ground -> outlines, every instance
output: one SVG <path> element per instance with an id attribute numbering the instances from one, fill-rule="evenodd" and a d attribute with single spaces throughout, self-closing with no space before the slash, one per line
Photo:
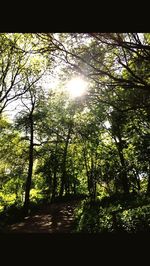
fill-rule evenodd
<path id="1" fill-rule="evenodd" d="M 53 203 L 48 205 L 43 209 L 36 212 L 36 213 L 24 218 L 25 219 L 21 222 L 16 223 L 8 226 L 7 228 L 7 232 L 12 233 L 72 233 L 74 221 L 74 212 L 75 208 L 79 205 L 79 201 L 76 200 L 74 201 L 62 203 Z"/>

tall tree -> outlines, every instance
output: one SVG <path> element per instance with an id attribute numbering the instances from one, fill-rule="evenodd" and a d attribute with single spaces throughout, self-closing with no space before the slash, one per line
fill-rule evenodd
<path id="1" fill-rule="evenodd" d="M 41 75 L 34 75 L 32 66 L 33 64 L 32 54 L 31 46 L 32 39 L 31 34 L 21 34 L 15 33 L 11 34 L 10 33 L 6 34 L 1 34 L 0 37 L 1 48 L 0 52 L 1 56 L 0 63 L 0 113 L 2 113 L 7 106 L 12 102 L 17 100 L 19 97 L 27 92 L 29 88 L 33 86 L 39 79 Z M 28 77 L 31 76 L 31 71 L 32 73 L 32 79 Z M 40 63 L 38 67 L 40 69 Z"/>

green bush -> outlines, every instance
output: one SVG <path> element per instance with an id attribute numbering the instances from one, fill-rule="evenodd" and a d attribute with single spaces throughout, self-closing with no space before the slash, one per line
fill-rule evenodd
<path id="1" fill-rule="evenodd" d="M 150 205 L 146 206 L 140 207 L 133 209 L 131 209 L 123 211 L 120 218 L 122 223 L 122 226 L 126 232 L 133 233 L 135 232 L 148 231 L 150 230 Z"/>
<path id="2" fill-rule="evenodd" d="M 150 231 L 150 204 L 146 204 L 150 201 L 148 196 L 145 195 L 134 197 L 134 195 L 130 195 L 123 199 L 120 197 L 115 199 L 111 201 L 105 198 L 103 201 L 91 202 L 88 200 L 84 200 L 76 212 L 76 232 L 97 233 L 101 233 L 106 232 L 110 233 L 115 232 L 121 232 L 134 233 L 143 231 L 146 232 Z"/>

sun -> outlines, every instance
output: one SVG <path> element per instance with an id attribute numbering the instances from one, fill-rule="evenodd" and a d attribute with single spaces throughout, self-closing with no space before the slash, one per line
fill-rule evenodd
<path id="1" fill-rule="evenodd" d="M 80 97 L 84 94 L 85 94 L 87 86 L 87 82 L 82 79 L 83 78 L 77 77 L 76 78 L 72 78 L 67 84 L 66 88 L 72 98 L 79 97 Z"/>

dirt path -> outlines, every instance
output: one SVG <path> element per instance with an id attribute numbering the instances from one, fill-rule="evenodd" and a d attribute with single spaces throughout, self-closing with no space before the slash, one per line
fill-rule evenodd
<path id="1" fill-rule="evenodd" d="M 79 205 L 79 201 L 72 201 L 68 203 L 54 203 L 47 206 L 46 206 L 44 210 L 38 211 L 33 215 L 23 218 L 25 219 L 21 222 L 10 225 L 7 228 L 7 232 L 12 233 L 71 233 L 72 231 L 74 219 L 74 212 L 75 208 Z"/>

